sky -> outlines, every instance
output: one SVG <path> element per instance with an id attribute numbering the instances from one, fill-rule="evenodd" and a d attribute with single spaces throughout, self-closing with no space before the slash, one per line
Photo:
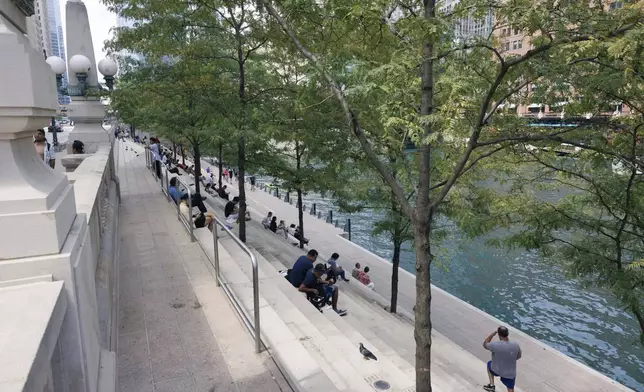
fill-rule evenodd
<path id="1" fill-rule="evenodd" d="M 106 57 L 105 51 L 103 49 L 104 45 L 104 41 L 111 38 L 110 29 L 116 25 L 117 15 L 108 11 L 106 7 L 98 0 L 84 0 L 88 13 L 96 61 L 97 63 L 102 59 Z M 66 35 L 66 17 L 65 10 L 66 0 L 59 0 L 61 9 L 61 16 L 64 34 Z M 65 36 L 65 42 L 67 42 L 67 38 Z"/>

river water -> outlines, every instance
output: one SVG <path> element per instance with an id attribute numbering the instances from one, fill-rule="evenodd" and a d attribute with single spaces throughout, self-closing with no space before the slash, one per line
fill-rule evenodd
<path id="1" fill-rule="evenodd" d="M 432 279 L 434 284 L 478 308 L 520 329 L 528 334 L 637 391 L 644 391 L 644 348 L 638 344 L 638 325 L 632 316 L 623 310 L 610 293 L 601 290 L 584 288 L 577 280 L 566 278 L 560 268 L 551 260 L 543 260 L 537 253 L 524 250 L 507 251 L 486 245 L 483 239 L 470 240 L 454 229 L 439 249 L 433 251 L 439 260 L 432 268 Z M 371 232 L 373 224 L 378 218 L 378 211 L 366 211 L 349 215 L 339 213 L 330 200 L 312 194 L 305 196 L 305 206 L 310 207 L 314 202 L 325 217 L 329 209 L 333 209 L 334 219 L 338 219 L 341 227 L 349 216 L 352 226 L 352 241 L 386 259 L 391 259 L 391 244 L 386 236 L 374 237 Z M 401 256 L 401 267 L 413 273 L 414 253 L 408 246 Z"/>

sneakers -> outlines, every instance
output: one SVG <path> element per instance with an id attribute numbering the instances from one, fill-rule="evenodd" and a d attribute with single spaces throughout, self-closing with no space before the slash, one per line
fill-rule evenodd
<path id="1" fill-rule="evenodd" d="M 345 282 L 350 282 L 350 280 L 348 279 L 344 279 Z"/>
<path id="2" fill-rule="evenodd" d="M 494 392 L 495 390 L 495 385 L 489 384 L 485 385 L 483 387 L 484 390 Z"/>
<path id="3" fill-rule="evenodd" d="M 336 309 L 335 312 L 340 316 L 344 316 L 348 313 L 346 312 L 348 311 L 340 309 Z"/>

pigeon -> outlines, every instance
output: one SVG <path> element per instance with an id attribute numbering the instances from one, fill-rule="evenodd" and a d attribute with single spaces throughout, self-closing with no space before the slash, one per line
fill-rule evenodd
<path id="1" fill-rule="evenodd" d="M 360 352 L 365 360 L 369 360 L 372 359 L 377 361 L 377 357 L 370 351 L 366 348 L 364 346 L 362 343 L 360 343 L 359 348 Z"/>

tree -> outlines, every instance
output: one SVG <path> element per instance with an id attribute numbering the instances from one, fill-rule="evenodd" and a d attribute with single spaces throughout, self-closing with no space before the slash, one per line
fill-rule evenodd
<path id="1" fill-rule="evenodd" d="M 578 126 L 552 141 L 515 145 L 502 164 L 506 169 L 494 169 L 505 182 L 513 184 L 507 192 L 497 192 L 491 195 L 485 213 L 490 221 L 498 224 L 485 228 L 484 233 L 501 227 L 511 229 L 508 236 L 494 239 L 497 245 L 537 249 L 545 256 L 557 261 L 567 273 L 587 284 L 602 287 L 613 293 L 639 323 L 640 342 L 644 345 L 644 277 L 637 266 L 644 255 L 643 219 L 644 215 L 642 174 L 644 167 L 640 158 L 644 152 L 641 144 L 644 127 L 644 61 L 642 57 L 644 30 L 638 27 L 617 39 L 605 42 L 591 42 L 579 48 L 576 54 L 558 57 L 550 66 L 558 75 L 551 85 L 542 87 L 538 98 L 542 101 L 568 102 L 564 107 L 566 117 L 591 117 Z M 556 154 L 562 141 L 578 148 L 572 157 Z M 617 110 L 622 105 L 631 112 L 622 117 Z M 565 72 L 571 63 L 577 64 L 573 72 Z M 490 209 L 498 216 L 490 220 Z M 575 88 L 556 89 L 563 85 Z"/>
<path id="2" fill-rule="evenodd" d="M 372 235 L 377 236 L 385 233 L 392 244 L 392 268 L 389 312 L 397 313 L 398 281 L 402 245 L 413 240 L 410 220 L 400 209 L 395 197 L 372 166 L 359 154 L 353 154 L 354 159 L 350 159 L 339 172 L 341 177 L 346 179 L 342 187 L 334 192 L 335 202 L 343 212 L 353 213 L 364 210 L 372 210 L 375 216 L 381 217 L 373 224 Z M 409 178 L 407 170 L 411 169 L 404 164 L 406 157 L 396 155 L 392 153 L 389 158 L 389 166 L 396 169 L 392 173 L 400 180 L 411 200 L 414 193 L 409 184 Z"/>
<path id="3" fill-rule="evenodd" d="M 411 220 L 416 254 L 416 295 L 415 318 L 416 364 L 416 391 L 431 391 L 431 293 L 430 278 L 431 248 L 430 233 L 444 202 L 457 183 L 462 184 L 475 174 L 477 163 L 509 147 L 522 138 L 544 139 L 553 136 L 551 130 L 526 128 L 520 119 L 500 115 L 498 109 L 502 102 L 515 97 L 534 81 L 545 82 L 554 75 L 548 69 L 550 57 L 575 52 L 587 42 L 607 42 L 622 36 L 635 28 L 642 19 L 642 10 L 610 13 L 603 9 L 601 3 L 546 1 L 535 3 L 524 0 L 509 3 L 505 1 L 462 1 L 452 10 L 440 13 L 435 0 L 408 3 L 360 1 L 348 3 L 281 3 L 278 7 L 269 0 L 260 0 L 261 4 L 281 27 L 286 37 L 325 80 L 342 107 L 347 123 L 366 156 L 392 191 L 401 210 Z M 507 58 L 503 56 L 494 36 L 455 40 L 453 24 L 458 18 L 482 16 L 487 13 L 494 8 L 498 27 L 509 25 L 527 35 L 535 36 L 527 53 Z M 397 139 L 403 142 L 409 136 L 419 149 L 414 161 L 417 167 L 415 199 L 408 200 L 403 188 L 375 146 Z M 338 70 L 332 67 L 337 60 L 351 66 L 361 80 L 353 86 L 341 82 Z M 377 100 L 376 110 L 361 107 L 359 99 Z M 362 125 L 375 116 L 382 126 L 371 129 Z"/>
<path id="4" fill-rule="evenodd" d="M 275 77 L 279 82 L 279 92 L 274 95 L 270 101 L 265 102 L 266 107 L 263 111 L 267 116 L 264 120 L 267 135 L 272 141 L 272 157 L 263 164 L 263 169 L 271 175 L 284 181 L 282 187 L 297 192 L 298 223 L 300 230 L 300 248 L 304 248 L 305 228 L 303 214 L 303 193 L 309 191 L 327 192 L 338 188 L 336 167 L 345 160 L 346 133 L 339 128 L 346 126 L 337 115 L 338 111 L 333 101 L 329 101 L 324 89 L 320 89 L 320 85 L 316 74 L 306 74 L 310 70 L 277 48 L 273 48 L 271 56 L 279 65 L 274 68 Z"/>

